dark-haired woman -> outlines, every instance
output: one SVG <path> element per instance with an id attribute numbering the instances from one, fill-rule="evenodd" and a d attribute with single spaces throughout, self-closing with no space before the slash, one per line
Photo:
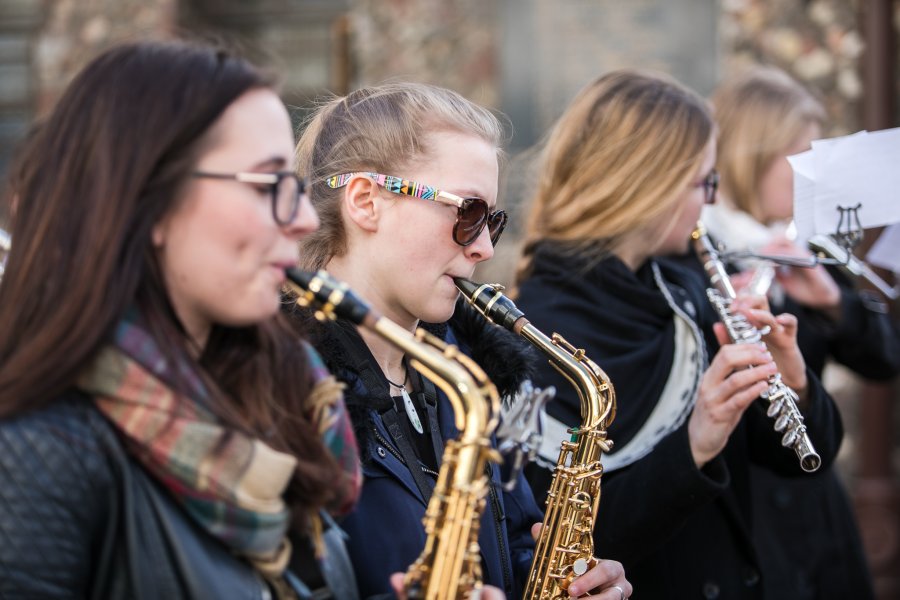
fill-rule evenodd
<path id="1" fill-rule="evenodd" d="M 15 169 L 17 205 L 12 225 L 14 243 L 0 290 L 0 574 L 0 596 L 7 598 L 229 598 L 302 597 L 334 577 L 338 555 L 328 514 L 348 510 L 357 495 L 359 471 L 339 388 L 309 345 L 299 343 L 278 317 L 283 271 L 298 260 L 297 241 L 317 227 L 318 219 L 292 169 L 293 141 L 290 120 L 269 79 L 256 68 L 217 49 L 176 42 L 141 42 L 115 47 L 96 58 L 78 76 L 26 146 Z"/>

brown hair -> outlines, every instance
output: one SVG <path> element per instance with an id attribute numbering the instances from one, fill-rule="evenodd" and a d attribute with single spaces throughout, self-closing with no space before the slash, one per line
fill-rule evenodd
<path id="1" fill-rule="evenodd" d="M 723 196 L 737 208 L 761 220 L 759 208 L 759 188 L 762 178 L 774 160 L 784 155 L 810 124 L 823 124 L 826 115 L 823 106 L 810 92 L 784 72 L 774 67 L 757 66 L 746 70 L 722 83 L 716 90 L 712 98 L 716 121 L 719 128 L 717 162 Z"/>
<path id="2" fill-rule="evenodd" d="M 626 69 L 608 73 L 588 85 L 579 93 L 552 130 L 542 152 L 539 183 L 533 199 L 527 224 L 524 256 L 516 277 L 520 281 L 527 274 L 535 243 L 549 239 L 593 261 L 615 249 L 625 234 L 654 222 L 672 209 L 678 195 L 672 192 L 686 186 L 703 160 L 703 152 L 713 132 L 713 123 L 705 101 L 697 94 L 665 75 Z"/>
<path id="3" fill-rule="evenodd" d="M 312 376 L 297 336 L 279 319 L 248 327 L 215 326 L 199 359 L 191 358 L 186 334 L 171 306 L 151 240 L 151 228 L 175 206 L 201 152 L 210 144 L 211 127 L 230 104 L 251 89 L 271 87 L 272 79 L 248 63 L 218 48 L 181 42 L 142 42 L 116 46 L 97 57 L 74 79 L 51 114 L 28 141 L 13 172 L 19 203 L 12 220 L 13 246 L 0 294 L 0 418 L 47 406 L 74 384 L 80 373 L 110 339 L 115 326 L 130 308 L 137 307 L 166 358 L 189 362 L 213 390 L 213 408 L 228 427 L 253 434 L 298 458 L 298 466 L 288 491 L 288 501 L 315 508 L 329 501 L 337 492 L 336 465 L 306 415 Z"/>
<path id="4" fill-rule="evenodd" d="M 451 90 L 425 84 L 401 82 L 360 89 L 344 97 L 335 98 L 321 106 L 311 117 L 297 145 L 296 158 L 298 172 L 311 180 L 310 197 L 320 217 L 320 228 L 301 242 L 301 259 L 307 268 L 322 268 L 332 257 L 342 255 L 346 250 L 346 237 L 341 215 L 339 199 L 343 191 L 328 188 L 324 182 L 331 175 L 364 170 L 396 175 L 416 161 L 428 158 L 428 134 L 439 131 L 451 131 L 474 135 L 499 149 L 504 135 L 503 127 L 495 115 Z"/>

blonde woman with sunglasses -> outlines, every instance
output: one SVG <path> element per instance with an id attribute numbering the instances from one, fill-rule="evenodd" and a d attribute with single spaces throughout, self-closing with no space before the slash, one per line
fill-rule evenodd
<path id="1" fill-rule="evenodd" d="M 427 85 L 399 83 L 363 89 L 327 103 L 315 114 L 298 143 L 298 168 L 310 177 L 310 196 L 322 220 L 320 229 L 301 244 L 305 268 L 324 268 L 347 283 L 381 313 L 413 332 L 420 324 L 469 353 L 483 367 L 502 393 L 511 394 L 529 372 L 529 357 L 518 339 L 486 323 L 481 317 L 457 307 L 458 292 L 453 277 L 471 277 L 478 264 L 491 258 L 507 219 L 497 204 L 501 126 L 494 114 L 448 90 Z M 314 329 L 313 339 L 332 371 L 347 384 L 346 397 L 358 436 L 365 483 L 358 509 L 343 522 L 362 598 L 389 593 L 388 576 L 407 569 L 423 550 L 426 538 L 422 521 L 446 441 L 458 436 L 448 398 L 409 367 L 404 353 L 380 339 L 340 321 Z M 512 493 L 501 490 L 499 468 L 494 466 L 479 535 L 484 582 L 510 598 L 520 598 L 533 552 L 532 527 L 543 518 L 523 477 Z M 592 599 L 621 600 L 632 593 L 619 562 L 602 561 L 573 584 L 578 595 L 594 590 Z"/>

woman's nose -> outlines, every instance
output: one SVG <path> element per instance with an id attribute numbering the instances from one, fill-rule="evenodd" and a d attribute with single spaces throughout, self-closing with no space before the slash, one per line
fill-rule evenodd
<path id="1" fill-rule="evenodd" d="M 297 214 L 291 223 L 285 227 L 292 237 L 302 238 L 306 235 L 315 231 L 319 228 L 320 222 L 316 211 L 307 195 L 304 193 L 301 197 L 298 209 Z"/>
<path id="2" fill-rule="evenodd" d="M 465 253 L 469 258 L 477 263 L 488 260 L 494 256 L 494 247 L 491 241 L 488 227 L 484 227 L 474 242 L 464 248 Z"/>

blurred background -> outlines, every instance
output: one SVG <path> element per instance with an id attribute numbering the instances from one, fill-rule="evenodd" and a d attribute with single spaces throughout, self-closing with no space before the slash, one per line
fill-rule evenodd
<path id="1" fill-rule="evenodd" d="M 391 79 L 409 79 L 446 86 L 505 115 L 509 125 L 508 158 L 501 201 L 513 218 L 495 259 L 479 273 L 480 278 L 508 283 L 516 261 L 521 220 L 533 181 L 532 150 L 580 87 L 603 72 L 618 67 L 635 66 L 665 71 L 706 96 L 723 76 L 746 64 L 758 62 L 779 65 L 821 96 L 829 112 L 828 136 L 900 126 L 900 72 L 896 39 L 900 23 L 900 1 L 885 0 L 0 0 L 0 175 L 30 123 L 50 108 L 70 79 L 86 61 L 113 42 L 149 35 L 182 34 L 225 40 L 242 48 L 251 58 L 274 67 L 282 75 L 284 99 L 299 126 L 317 97 Z M 854 500 L 881 599 L 900 598 L 900 394 L 899 385 L 867 382 L 833 364 L 826 372 L 826 384 L 841 404 L 847 430 L 839 466 Z M 0 228 L 7 222 L 7 207 L 0 204 Z M 869 234 L 860 252 L 872 243 L 877 232 Z"/>

